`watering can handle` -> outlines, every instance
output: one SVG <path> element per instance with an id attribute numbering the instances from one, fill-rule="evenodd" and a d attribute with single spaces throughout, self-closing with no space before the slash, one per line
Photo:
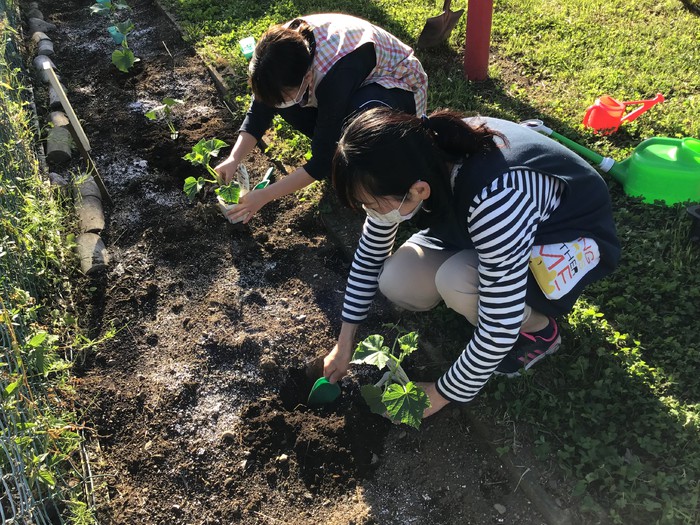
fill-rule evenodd
<path id="1" fill-rule="evenodd" d="M 519 123 L 528 128 L 553 138 L 562 143 L 567 147 L 575 152 L 582 157 L 595 163 L 600 170 L 607 172 L 611 170 L 615 164 L 615 160 L 603 156 L 573 141 L 554 131 L 550 128 L 544 125 L 542 120 L 538 119 L 528 119 Z"/>
<path id="2" fill-rule="evenodd" d="M 595 107 L 594 105 L 590 106 L 589 106 L 586 111 L 583 118 L 583 122 L 585 125 L 589 125 L 589 115 L 594 111 Z"/>
<path id="3" fill-rule="evenodd" d="M 521 125 L 551 137 L 553 130 L 544 125 L 543 121 L 539 119 L 529 119 L 524 121 L 520 122 L 520 126 Z"/>
<path id="4" fill-rule="evenodd" d="M 649 109 L 656 104 L 665 101 L 664 97 L 661 93 L 657 93 L 657 95 L 652 99 L 647 100 L 631 101 L 626 101 L 622 103 L 626 105 L 631 105 L 642 104 L 641 107 L 634 110 L 621 118 L 621 122 L 630 122 L 634 120 Z"/>

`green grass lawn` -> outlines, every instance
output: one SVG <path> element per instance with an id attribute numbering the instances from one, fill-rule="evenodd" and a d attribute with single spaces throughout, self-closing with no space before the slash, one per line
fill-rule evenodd
<path id="1" fill-rule="evenodd" d="M 535 450 L 544 458 L 556 457 L 583 509 L 594 509 L 597 501 L 611 520 L 618 523 L 699 523 L 700 471 L 700 374 L 700 246 L 688 244 L 689 220 L 682 205 L 668 207 L 645 204 L 624 194 L 619 184 L 608 178 L 623 252 L 621 266 L 612 277 L 591 287 L 562 326 L 565 338 L 559 354 L 537 367 L 529 377 L 520 381 L 493 380 L 484 392 L 485 406 L 496 414 L 507 408 L 509 416 L 532 425 Z M 638 143 L 649 137 L 700 137 L 700 16 L 678 0 L 644 0 L 633 2 L 590 0 L 503 0 L 495 3 L 489 80 L 477 83 L 465 82 L 462 72 L 465 20 L 461 20 L 447 45 L 418 53 L 430 77 L 429 109 L 445 107 L 515 120 L 540 117 L 552 129 L 602 154 L 623 161 Z M 236 42 L 247 35 L 258 37 L 271 24 L 310 12 L 338 11 L 361 16 L 387 29 L 413 45 L 427 17 L 440 13 L 442 2 L 382 0 L 371 1 L 233 1 L 167 0 L 195 47 L 224 73 L 232 88 L 234 111 L 240 114 L 246 109 L 245 63 Z M 585 110 L 599 95 L 608 94 L 620 100 L 650 99 L 659 91 L 668 99 L 612 135 L 603 137 L 584 129 L 581 122 Z M 462 350 L 462 339 L 449 350 L 455 354 Z M 466 7 L 465 0 L 459 0 L 452 9 Z"/>

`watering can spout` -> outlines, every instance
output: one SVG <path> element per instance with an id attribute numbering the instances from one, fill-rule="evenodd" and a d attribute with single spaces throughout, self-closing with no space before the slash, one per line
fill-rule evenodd
<path id="1" fill-rule="evenodd" d="M 659 103 L 664 101 L 664 97 L 660 92 L 652 99 L 636 101 L 626 101 L 622 103 L 626 105 L 624 106 L 631 105 L 642 104 L 642 106 L 632 111 L 623 117 L 622 116 L 621 122 L 630 122 L 638 118 L 641 114 L 645 112 L 655 105 Z"/>

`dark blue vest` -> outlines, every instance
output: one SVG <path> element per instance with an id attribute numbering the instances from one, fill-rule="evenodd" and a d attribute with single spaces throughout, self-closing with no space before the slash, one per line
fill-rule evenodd
<path id="1" fill-rule="evenodd" d="M 593 281 L 611 272 L 617 265 L 620 255 L 620 244 L 616 236 L 607 184 L 594 168 L 577 155 L 559 143 L 537 132 L 515 123 L 499 119 L 479 117 L 472 122 L 486 121 L 488 127 L 503 134 L 509 143 L 507 147 L 497 138 L 500 148 L 480 154 L 474 154 L 465 159 L 455 181 L 453 205 L 456 223 L 432 227 L 425 233 L 430 237 L 439 239 L 446 248 L 473 249 L 473 244 L 468 233 L 467 225 L 468 209 L 475 196 L 497 178 L 514 169 L 529 169 L 561 179 L 565 186 L 559 206 L 548 219 L 539 225 L 535 237 L 535 245 L 542 245 L 573 241 L 581 236 L 594 239 L 600 248 L 601 262 L 589 275 Z"/>

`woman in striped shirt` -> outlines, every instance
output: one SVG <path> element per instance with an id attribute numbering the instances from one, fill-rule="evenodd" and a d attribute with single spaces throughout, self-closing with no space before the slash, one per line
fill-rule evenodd
<path id="1" fill-rule="evenodd" d="M 424 385 L 432 403 L 424 418 L 451 402 L 472 401 L 493 373 L 515 376 L 558 348 L 561 340 L 554 317 L 569 312 L 585 285 L 612 272 L 620 255 L 606 182 L 586 162 L 556 142 L 514 122 L 491 118 L 466 118 L 446 110 L 422 119 L 380 107 L 359 115 L 342 134 L 333 162 L 333 184 L 343 205 L 365 209 L 367 217 L 347 283 L 339 340 L 324 362 L 324 375 L 333 383 L 347 373 L 357 326 L 365 317 L 378 287 L 394 303 L 415 311 L 430 310 L 441 301 L 464 316 L 476 329 L 459 358 L 436 382 Z M 422 229 L 392 254 L 398 224 L 415 216 Z"/>

